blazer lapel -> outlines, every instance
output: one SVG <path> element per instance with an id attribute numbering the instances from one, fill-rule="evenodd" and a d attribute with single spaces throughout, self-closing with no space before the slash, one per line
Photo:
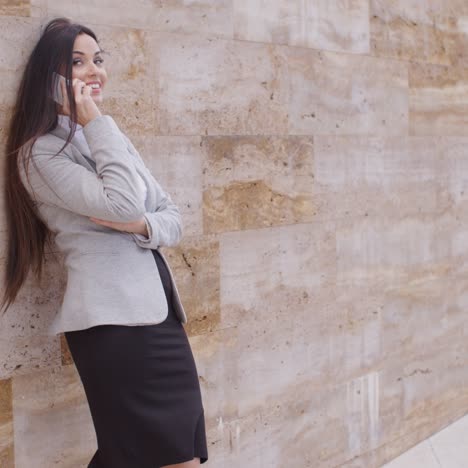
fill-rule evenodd
<path id="1" fill-rule="evenodd" d="M 86 165 L 90 166 L 96 173 L 96 163 L 92 158 L 88 146 L 83 144 L 79 138 L 76 138 L 76 133 L 81 130 L 77 130 L 77 131 L 71 141 L 71 142 L 78 150 L 81 156 L 82 162 Z M 66 141 L 67 137 L 68 137 L 69 131 L 60 125 L 56 125 L 58 126 L 50 132 L 56 136 Z"/>

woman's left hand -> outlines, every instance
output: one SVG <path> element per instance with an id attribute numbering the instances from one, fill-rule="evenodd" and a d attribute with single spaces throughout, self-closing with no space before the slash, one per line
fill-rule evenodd
<path id="1" fill-rule="evenodd" d="M 91 217 L 89 219 L 95 223 L 114 229 L 121 231 L 132 233 L 140 234 L 148 237 L 148 234 L 146 224 L 144 217 L 139 220 L 132 222 L 114 222 L 100 219 Z"/>

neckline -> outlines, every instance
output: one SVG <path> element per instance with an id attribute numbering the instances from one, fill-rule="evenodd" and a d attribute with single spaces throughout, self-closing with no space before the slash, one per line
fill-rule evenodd
<path id="1" fill-rule="evenodd" d="M 58 122 L 60 126 L 66 129 L 71 129 L 71 120 L 69 116 L 67 115 L 62 114 L 58 114 Z M 76 125 L 76 131 L 81 131 L 83 128 L 78 122 Z"/>

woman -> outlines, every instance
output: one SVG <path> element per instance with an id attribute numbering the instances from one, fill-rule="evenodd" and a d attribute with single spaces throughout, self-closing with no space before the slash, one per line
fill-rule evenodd
<path id="1" fill-rule="evenodd" d="M 6 166 L 6 189 L 8 232 L 7 284 L 2 306 L 12 304 L 31 267 L 40 279 L 45 242 L 51 244 L 51 234 L 64 257 L 67 270 L 67 286 L 61 307 L 49 330 L 50 334 L 64 333 L 86 394 L 95 428 L 98 448 L 88 467 L 117 468 L 196 467 L 208 459 L 203 408 L 196 367 L 185 330 L 186 316 L 170 270 L 158 247 L 176 245 L 182 236 L 179 210 L 148 170 L 135 148 L 109 115 L 102 115 L 99 109 L 107 79 L 102 52 L 91 29 L 59 17 L 47 24 L 26 65 L 8 134 Z M 66 78 L 61 84 L 63 100 L 61 105 L 50 99 L 54 92 L 54 71 Z"/>

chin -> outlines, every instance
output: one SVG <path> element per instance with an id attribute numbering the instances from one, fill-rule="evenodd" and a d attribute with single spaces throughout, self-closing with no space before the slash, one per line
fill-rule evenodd
<path id="1" fill-rule="evenodd" d="M 98 104 L 102 104 L 103 100 L 103 99 L 102 95 L 98 95 L 96 96 L 92 96 L 94 102 L 98 105 Z"/>

